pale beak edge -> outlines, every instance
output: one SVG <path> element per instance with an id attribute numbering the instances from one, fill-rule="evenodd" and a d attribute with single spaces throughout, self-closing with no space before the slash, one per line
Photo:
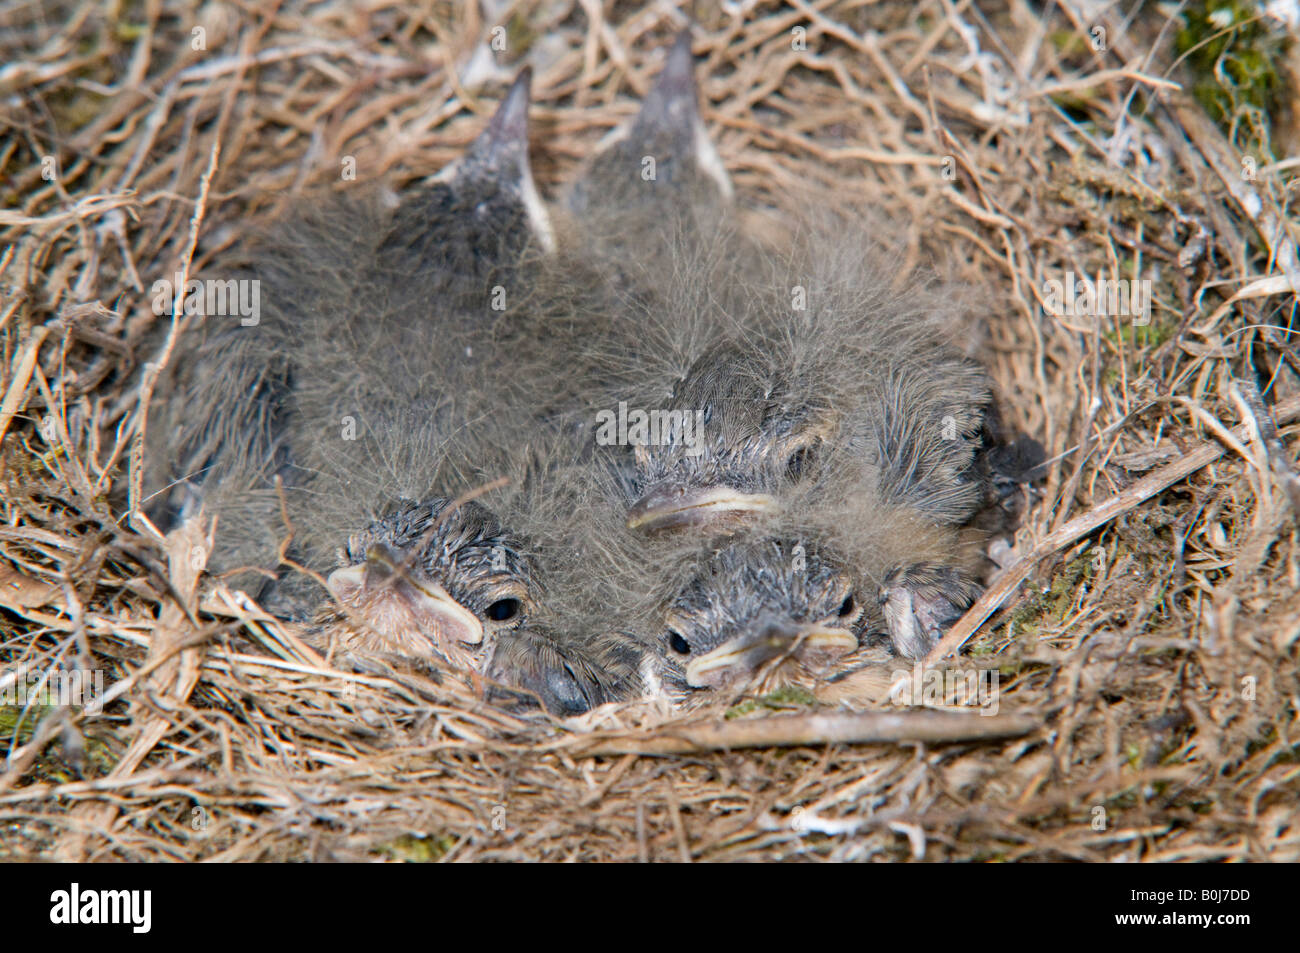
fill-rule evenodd
<path id="1" fill-rule="evenodd" d="M 798 627 L 790 635 L 764 636 L 743 636 L 732 639 L 709 652 L 690 661 L 686 667 L 686 681 L 693 687 L 709 687 L 715 681 L 708 676 L 741 665 L 756 668 L 751 659 L 758 649 L 758 665 L 787 651 L 798 642 L 797 656 L 807 652 L 825 653 L 836 657 L 858 649 L 858 642 L 851 632 L 844 629 L 815 624 Z"/>
<path id="2" fill-rule="evenodd" d="M 776 501 L 769 495 L 744 493 L 725 486 L 685 494 L 672 500 L 657 501 L 654 494 L 648 494 L 631 507 L 627 521 L 628 529 L 647 531 L 687 525 L 703 524 L 717 518 L 735 514 L 770 511 Z"/>
<path id="3" fill-rule="evenodd" d="M 485 636 L 482 622 L 471 612 L 455 600 L 440 586 L 434 583 L 407 578 L 393 583 L 394 595 L 404 601 L 412 622 L 440 643 L 452 640 L 468 644 L 480 644 Z M 338 601 L 350 605 L 356 604 L 359 594 L 368 587 L 366 563 L 335 570 L 327 579 L 328 590 Z"/>

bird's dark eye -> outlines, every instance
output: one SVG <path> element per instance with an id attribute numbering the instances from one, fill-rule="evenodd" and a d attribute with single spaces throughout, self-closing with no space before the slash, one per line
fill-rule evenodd
<path id="1" fill-rule="evenodd" d="M 792 480 L 802 478 L 811 468 L 814 456 L 814 450 L 810 447 L 804 447 L 791 454 L 787 461 L 786 468 L 786 476 Z"/>
<path id="2" fill-rule="evenodd" d="M 851 592 L 844 600 L 840 606 L 838 612 L 839 617 L 846 617 L 852 614 L 855 608 L 855 602 Z"/>
<path id="3" fill-rule="evenodd" d="M 502 622 L 507 621 L 515 617 L 521 610 L 521 601 L 514 598 L 503 598 L 489 605 L 486 611 L 487 616 L 491 621 Z"/>
<path id="4" fill-rule="evenodd" d="M 668 634 L 669 647 L 676 653 L 684 655 L 690 653 L 690 646 L 680 633 L 670 630 Z"/>

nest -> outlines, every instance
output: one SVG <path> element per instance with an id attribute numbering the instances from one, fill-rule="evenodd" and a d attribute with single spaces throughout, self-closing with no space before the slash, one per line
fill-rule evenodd
<path id="1" fill-rule="evenodd" d="M 915 705 L 847 713 L 819 695 L 774 694 L 675 713 L 631 703 L 565 722 L 495 710 L 472 680 L 343 671 L 203 567 L 215 526 L 195 521 L 164 539 L 139 515 L 145 407 L 184 323 L 151 307 L 151 282 L 197 271 L 311 187 L 351 188 L 339 165 L 353 159 L 357 180 L 407 184 L 459 156 L 520 64 L 534 64 L 534 167 L 543 191 L 563 180 L 604 134 L 633 113 L 687 12 L 674 6 L 534 0 L 482 4 L 366 2 L 253 8 L 165 1 L 143 5 L 22 5 L 2 15 L 0 178 L 0 333 L 3 344 L 0 571 L 0 738 L 0 857 L 107 860 L 458 859 L 1300 860 L 1297 824 L 1300 604 L 1294 463 L 1300 388 L 1293 325 L 1300 274 L 1290 208 L 1296 161 L 1286 161 L 1290 76 L 1217 116 L 1193 96 L 1205 50 L 1230 93 L 1233 24 L 1202 42 L 1149 5 L 1131 21 L 1072 0 L 1037 13 L 1025 5 L 736 0 L 693 9 L 706 121 L 745 201 L 794 190 L 873 203 L 903 234 L 899 281 L 932 264 L 964 286 L 987 334 L 971 346 L 993 373 L 1005 428 L 1039 437 L 1050 459 L 990 590 L 932 657 L 998 677 L 997 716 L 951 711 L 951 680 Z M 1067 274 L 1151 281 L 1145 316 L 1053 314 L 1050 282 Z M 92 704 L 58 703 L 77 673 L 94 673 Z"/>

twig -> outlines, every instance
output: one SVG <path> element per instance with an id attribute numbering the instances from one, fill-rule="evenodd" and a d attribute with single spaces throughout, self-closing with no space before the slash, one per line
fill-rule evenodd
<path id="1" fill-rule="evenodd" d="M 665 729 L 661 734 L 649 737 L 618 736 L 593 739 L 591 743 L 566 749 L 571 756 L 586 757 L 633 754 L 646 755 L 674 755 L 746 748 L 779 747 L 811 745 L 915 742 L 938 743 L 985 740 L 1022 736 L 1037 727 L 1039 720 L 1027 715 L 970 715 L 924 710 L 901 712 L 870 712 L 776 716 L 736 721 L 714 720 Z"/>
<path id="2" fill-rule="evenodd" d="M 1226 453 L 1226 448 L 1218 443 L 1207 442 L 1173 463 L 1148 475 L 1092 509 L 1076 517 L 1043 538 L 1031 552 L 998 575 L 985 593 L 949 631 L 926 657 L 925 666 L 931 666 L 957 651 L 1021 584 L 1041 561 L 1151 497 L 1218 459 Z M 1277 421 L 1285 423 L 1300 417 L 1300 397 L 1294 397 L 1275 406 L 1273 415 Z M 1246 424 L 1233 429 L 1233 437 L 1246 442 L 1251 434 Z"/>
<path id="3" fill-rule="evenodd" d="M 1075 92 L 1082 89 L 1089 89 L 1119 79 L 1128 79 L 1162 89 L 1181 90 L 1181 86 L 1177 83 L 1157 77 L 1147 75 L 1135 70 L 1122 68 L 1118 69 L 1103 70 L 1063 82 L 1048 84 L 1027 92 L 1026 97 L 1044 97 L 1067 92 Z"/>
<path id="4" fill-rule="evenodd" d="M 1294 512 L 1300 515 L 1300 479 L 1289 459 L 1289 455 L 1279 436 L 1275 421 L 1254 382 L 1235 379 L 1229 384 L 1228 392 L 1253 440 L 1259 441 L 1270 470 L 1285 492 Z"/>
<path id="5" fill-rule="evenodd" d="M 133 514 L 140 510 L 142 495 L 143 467 L 142 463 L 147 427 L 149 407 L 157 380 L 170 358 L 184 323 L 183 314 L 184 290 L 205 212 L 210 185 L 219 163 L 221 141 L 219 136 L 214 137 L 208 163 L 200 182 L 199 193 L 191 219 L 188 237 L 178 271 L 181 283 L 174 296 L 172 319 L 168 334 L 157 360 L 147 365 L 139 388 L 139 403 L 132 436 L 131 463 L 128 484 L 128 511 Z M 121 442 L 121 437 L 112 457 L 117 456 Z"/>

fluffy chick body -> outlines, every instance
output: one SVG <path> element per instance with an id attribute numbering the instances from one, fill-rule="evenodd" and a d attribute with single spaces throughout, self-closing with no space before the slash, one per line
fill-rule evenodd
<path id="1" fill-rule="evenodd" d="M 990 394 L 983 372 L 950 343 L 958 321 L 940 300 L 921 288 L 901 296 L 889 289 L 870 249 L 830 264 L 840 235 L 805 238 L 807 271 L 774 268 L 769 286 L 752 286 L 742 308 L 715 315 L 707 284 L 692 288 L 688 261 L 664 279 L 672 301 L 695 300 L 696 307 L 666 307 L 657 318 L 668 328 L 648 354 L 643 334 L 637 360 L 606 398 L 609 406 L 625 405 L 699 421 L 691 441 L 681 438 L 634 446 L 596 448 L 593 477 L 624 510 L 627 525 L 645 536 L 644 551 L 681 548 L 684 535 L 698 547 L 710 547 L 720 537 L 741 532 L 830 543 L 858 581 L 858 598 L 874 604 L 889 578 L 896 596 L 925 569 L 950 582 L 951 607 L 965 608 L 975 593 L 971 547 L 962 545 L 962 529 L 986 498 L 986 485 L 977 461 Z M 938 627 L 926 618 L 908 628 L 901 610 L 886 617 L 898 652 L 922 655 L 952 614 L 934 603 Z M 802 288 L 802 310 L 791 310 L 789 288 Z"/>
<path id="2" fill-rule="evenodd" d="M 622 292 L 619 310 L 600 337 L 589 339 L 589 363 L 602 369 L 605 387 L 594 409 L 676 420 L 678 430 L 612 442 L 597 429 L 588 480 L 625 511 L 627 526 L 647 537 L 629 557 L 644 563 L 648 590 L 673 593 L 682 560 L 737 532 L 760 541 L 732 553 L 733 597 L 716 591 L 718 612 L 740 619 L 776 591 L 747 582 L 773 578 L 758 554 L 798 540 L 826 542 L 871 616 L 886 625 L 900 654 L 922 655 L 948 621 L 975 597 L 973 546 L 963 544 L 962 529 L 986 497 L 985 478 L 976 463 L 991 395 L 984 374 L 958 346 L 965 326 L 947 289 L 895 287 L 891 249 L 876 237 L 889 231 L 865 208 L 810 215 L 796 199 L 777 214 L 791 238 L 778 249 L 750 239 L 730 203 L 731 186 L 710 173 L 718 164 L 700 124 L 687 47 L 680 37 L 640 114 L 593 160 L 570 194 L 569 204 L 591 248 L 611 247 L 616 255 L 600 264 Z M 649 158 L 668 173 L 659 181 L 638 180 L 635 163 Z M 642 225 L 610 243 L 610 223 L 629 221 Z M 785 577 L 790 593 L 813 582 Z M 668 637 L 662 627 L 651 647 L 656 651 Z"/>
<path id="3" fill-rule="evenodd" d="M 566 414 L 585 381 L 574 340 L 605 314 L 599 280 L 580 264 L 557 253 L 551 226 L 533 188 L 526 158 L 527 75 L 511 89 L 491 122 L 463 159 L 392 210 L 381 198 L 330 200 L 303 211 L 260 243 L 248 274 L 262 282 L 263 313 L 257 327 L 203 327 L 165 404 L 175 421 L 158 456 L 170 459 L 174 509 L 181 517 L 201 503 L 221 516 L 214 569 L 259 565 L 277 578 L 258 593 L 272 611 L 301 618 L 310 616 L 325 594 L 303 574 L 279 570 L 277 552 L 326 573 L 337 605 L 317 610 L 316 628 L 351 649 L 440 658 L 549 693 L 542 702 L 556 711 L 602 695 L 599 655 L 565 639 L 558 626 L 542 633 L 529 627 L 545 592 L 531 544 L 510 526 L 541 493 L 526 460 L 530 442 L 564 441 Z M 508 474 L 520 485 L 484 504 L 450 502 Z"/>

